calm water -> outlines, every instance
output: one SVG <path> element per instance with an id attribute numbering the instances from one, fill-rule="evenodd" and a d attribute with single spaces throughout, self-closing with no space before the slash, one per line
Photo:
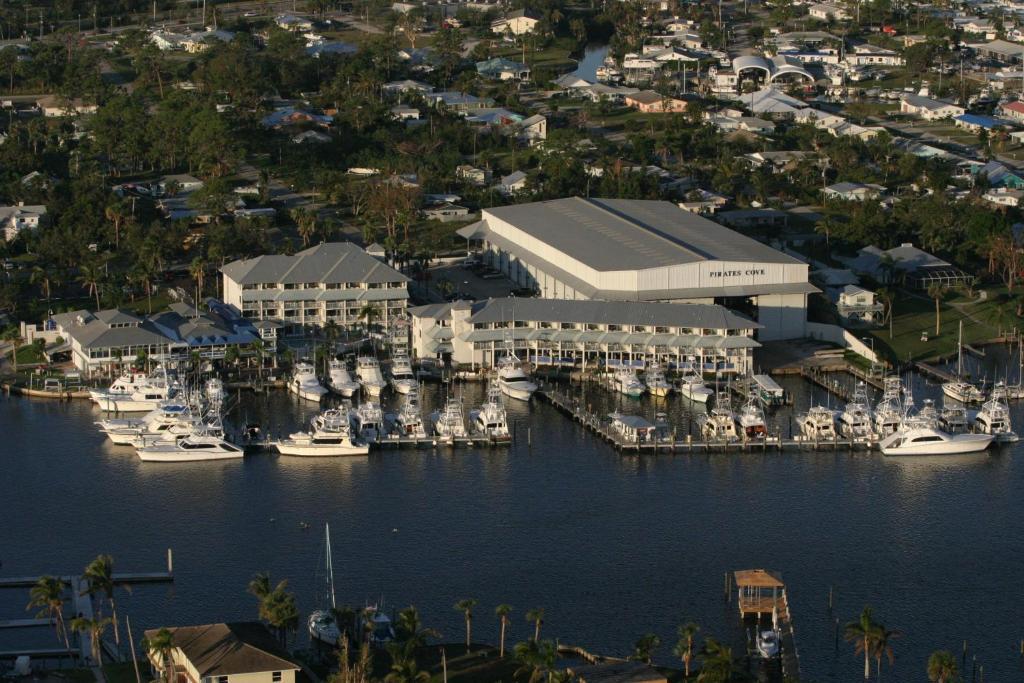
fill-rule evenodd
<path id="1" fill-rule="evenodd" d="M 577 69 L 571 73 L 574 75 L 592 82 L 596 82 L 596 69 L 602 65 L 609 49 L 608 45 L 588 45 L 585 49 L 583 58 L 579 62 Z"/>
<path id="2" fill-rule="evenodd" d="M 1 573 L 8 576 L 74 571 L 100 552 L 109 552 L 122 570 L 159 570 L 168 547 L 174 547 L 177 579 L 173 586 L 143 586 L 119 599 L 135 628 L 255 617 L 255 604 L 244 585 L 256 570 L 290 580 L 305 611 L 313 606 L 314 580 L 325 520 L 331 523 L 339 601 L 356 605 L 383 598 L 392 606 L 418 605 L 426 622 L 453 640 L 461 637 L 462 619 L 451 606 L 460 597 L 478 598 L 476 638 L 496 640 L 495 604 L 508 601 L 518 610 L 510 638 L 523 640 L 531 630 L 520 614 L 532 606 L 546 607 L 545 634 L 611 654 L 623 654 L 647 630 L 661 635 L 666 656 L 678 622 L 694 618 L 708 634 L 730 637 L 738 620 L 721 598 L 724 571 L 765 566 L 782 572 L 790 593 L 805 680 L 854 681 L 860 669 L 847 643 L 835 651 L 826 594 L 836 586 L 836 615 L 845 623 L 870 602 L 887 626 L 902 630 L 893 680 L 922 680 L 927 654 L 940 647 L 958 651 L 966 637 L 990 680 L 1019 679 L 1018 643 L 1024 632 L 1018 589 L 1023 583 L 1024 454 L 1009 449 L 967 458 L 890 459 L 867 453 L 795 453 L 763 455 L 620 456 L 544 403 L 510 406 L 521 439 L 509 449 L 473 451 L 393 451 L 358 459 L 317 461 L 255 454 L 240 462 L 179 465 L 141 464 L 130 450 L 109 447 L 91 424 L 98 414 L 86 403 L 59 403 L 3 398 L 0 402 L 0 459 Z M 292 429 L 313 413 L 281 394 L 246 398 L 239 413 L 276 431 Z M 0 619 L 23 616 L 25 592 L 0 590 Z M 50 634 L 0 632 L 0 644 L 48 641 Z M 689 420 L 681 400 L 669 400 L 669 413 L 681 425 Z M 800 392 L 797 409 L 807 406 L 811 391 L 792 381 L 787 386 Z M 615 399 L 595 390 L 586 400 L 610 407 Z M 631 411 L 653 414 L 653 403 L 629 401 Z M 476 403 L 483 387 L 467 387 L 467 403 Z M 916 380 L 917 396 L 940 393 Z M 423 400 L 428 408 L 440 399 L 436 387 Z M 532 426 L 533 448 L 522 438 L 526 424 Z"/>

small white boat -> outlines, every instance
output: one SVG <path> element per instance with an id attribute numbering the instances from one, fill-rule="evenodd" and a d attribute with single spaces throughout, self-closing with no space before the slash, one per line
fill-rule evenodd
<path id="1" fill-rule="evenodd" d="M 304 361 L 300 361 L 294 364 L 292 377 L 288 384 L 289 391 L 301 399 L 319 403 L 329 391 L 321 385 L 315 373 L 313 365 Z"/>
<path id="2" fill-rule="evenodd" d="M 902 429 L 880 441 L 880 451 L 886 455 L 948 455 L 978 452 L 987 448 L 995 437 L 990 434 L 950 434 L 937 428 L 924 426 L 916 426 Z"/>
<path id="3" fill-rule="evenodd" d="M 354 381 L 351 377 L 344 361 L 337 359 L 331 359 L 329 365 L 328 386 L 331 391 L 345 398 L 350 398 L 359 390 L 360 386 L 358 382 Z"/>
<path id="4" fill-rule="evenodd" d="M 392 361 L 390 373 L 390 382 L 391 386 L 397 393 L 405 395 L 416 389 L 418 385 L 409 358 L 405 356 L 396 356 Z"/>
<path id="5" fill-rule="evenodd" d="M 710 441 L 732 441 L 738 439 L 737 424 L 737 417 L 731 409 L 731 400 L 727 392 L 721 392 L 716 399 L 714 407 L 707 413 L 699 417 L 701 433 L 704 439 Z"/>
<path id="6" fill-rule="evenodd" d="M 337 456 L 364 455 L 369 452 L 369 446 L 364 443 L 356 442 L 352 437 L 348 411 L 343 408 L 333 408 L 324 411 L 312 418 L 309 432 L 296 432 L 274 444 L 280 454 L 292 456 Z"/>
<path id="7" fill-rule="evenodd" d="M 832 440 L 836 439 L 835 420 L 833 412 L 824 406 L 817 405 L 810 408 L 807 413 L 800 417 L 800 428 L 804 437 L 817 441 Z"/>
<path id="8" fill-rule="evenodd" d="M 837 420 L 840 436 L 856 441 L 870 441 L 874 436 L 872 421 L 872 415 L 868 398 L 866 386 L 863 382 L 858 382 L 852 398 L 845 408 L 839 415 Z"/>
<path id="9" fill-rule="evenodd" d="M 121 395 L 115 394 L 99 397 L 96 401 L 97 405 L 105 412 L 123 413 L 134 412 L 151 412 L 176 395 L 177 391 L 174 386 L 146 384 L 138 387 L 132 393 Z"/>
<path id="10" fill-rule="evenodd" d="M 644 380 L 650 393 L 655 396 L 663 397 L 668 395 L 672 390 L 672 386 L 666 379 L 662 367 L 656 363 L 652 363 L 647 369 L 644 375 Z"/>
<path id="11" fill-rule="evenodd" d="M 93 389 L 89 391 L 91 400 L 97 402 L 109 397 L 124 397 L 132 394 L 141 388 L 152 386 L 166 386 L 168 382 L 165 370 L 160 364 L 149 374 L 139 371 L 129 370 L 113 381 L 107 389 Z"/>
<path id="12" fill-rule="evenodd" d="M 759 398 L 752 396 L 741 408 L 738 418 L 739 427 L 744 438 L 748 440 L 764 440 L 767 436 L 767 427 L 765 414 Z"/>
<path id="13" fill-rule="evenodd" d="M 646 392 L 646 387 L 642 381 L 637 377 L 633 370 L 626 368 L 618 368 L 612 374 L 610 380 L 612 388 L 622 394 L 632 398 L 639 398 Z"/>
<path id="14" fill-rule="evenodd" d="M 502 393 L 497 384 L 492 382 L 488 387 L 485 403 L 477 409 L 470 412 L 470 428 L 474 435 L 484 437 L 493 443 L 506 443 L 511 441 L 511 435 L 508 427 L 507 416 L 502 400 Z"/>
<path id="15" fill-rule="evenodd" d="M 614 412 L 608 415 L 611 421 L 611 429 L 616 433 L 622 436 L 627 443 L 636 444 L 652 443 L 656 438 L 656 426 L 640 416 Z"/>
<path id="16" fill-rule="evenodd" d="M 778 633 L 773 630 L 765 630 L 758 633 L 756 645 L 759 654 L 766 659 L 771 659 L 780 655 L 780 641 Z"/>
<path id="17" fill-rule="evenodd" d="M 769 406 L 779 406 L 785 404 L 786 398 L 784 389 L 772 378 L 768 375 L 764 374 L 754 374 L 751 379 L 752 379 L 750 390 L 756 392 L 764 405 Z"/>
<path id="18" fill-rule="evenodd" d="M 190 434 L 172 441 L 162 441 L 137 449 L 137 454 L 143 462 L 188 462 L 239 459 L 244 456 L 243 450 L 228 442 L 224 438 L 204 428 L 198 428 Z"/>
<path id="19" fill-rule="evenodd" d="M 334 614 L 336 607 L 335 588 L 334 583 L 332 554 L 330 542 L 329 525 L 325 523 L 325 571 L 326 575 L 325 598 L 324 602 L 330 602 L 330 608 L 320 608 L 313 611 L 308 617 L 307 626 L 311 639 L 320 641 L 332 647 L 337 646 L 341 637 L 341 632 Z"/>
<path id="20" fill-rule="evenodd" d="M 356 439 L 367 443 L 378 442 L 384 435 L 384 422 L 383 413 L 379 405 L 369 400 L 359 405 L 355 410 L 349 411 L 351 430 Z"/>
<path id="21" fill-rule="evenodd" d="M 194 421 L 189 407 L 185 404 L 174 402 L 169 402 L 162 405 L 140 418 L 115 418 L 103 420 L 96 422 L 102 432 L 116 445 L 131 445 L 135 439 L 143 435 L 161 435 L 169 431 L 174 431 L 182 428 L 189 429 Z"/>
<path id="22" fill-rule="evenodd" d="M 1018 442 L 1019 437 L 1012 429 L 1009 409 L 1005 399 L 1005 389 L 1003 383 L 999 383 L 994 386 L 989 400 L 983 403 L 974 420 L 974 432 L 981 434 L 992 435 L 998 443 Z"/>
<path id="23" fill-rule="evenodd" d="M 706 386 L 703 378 L 701 374 L 692 369 L 687 369 L 682 372 L 677 387 L 679 393 L 686 398 L 696 402 L 705 403 L 714 395 L 714 391 Z"/>
<path id="24" fill-rule="evenodd" d="M 368 396 L 373 397 L 378 397 L 386 386 L 379 363 L 375 358 L 371 357 L 362 356 L 357 359 L 356 370 L 356 379 Z"/>
<path id="25" fill-rule="evenodd" d="M 463 417 L 462 401 L 454 396 L 448 398 L 443 409 L 432 414 L 431 418 L 435 434 L 443 440 L 450 442 L 457 438 L 465 437 L 467 434 Z"/>
<path id="26" fill-rule="evenodd" d="M 419 402 L 418 392 L 415 390 L 407 394 L 394 422 L 394 428 L 393 433 L 400 438 L 423 438 L 427 435 L 423 424 Z"/>
<path id="27" fill-rule="evenodd" d="M 515 355 L 510 353 L 499 360 L 498 367 L 498 385 L 503 394 L 514 399 L 528 401 L 537 389 L 537 385 L 531 381 L 522 368 L 521 362 Z"/>

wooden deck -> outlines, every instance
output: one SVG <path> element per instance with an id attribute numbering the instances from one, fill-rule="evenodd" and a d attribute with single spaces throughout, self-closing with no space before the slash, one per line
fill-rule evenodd
<path id="1" fill-rule="evenodd" d="M 783 679 L 788 682 L 799 682 L 800 675 L 799 656 L 795 639 L 795 634 L 785 586 L 779 574 L 763 570 L 736 571 L 733 580 L 736 587 L 737 603 L 741 619 L 751 616 L 758 618 L 767 615 L 772 616 L 780 637 L 780 657 Z"/>

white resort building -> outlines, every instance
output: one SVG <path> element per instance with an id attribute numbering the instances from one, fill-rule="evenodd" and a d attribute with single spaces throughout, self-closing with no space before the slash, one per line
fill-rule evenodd
<path id="1" fill-rule="evenodd" d="M 718 305 L 574 300 L 499 298 L 474 303 L 465 301 L 411 308 L 413 351 L 417 357 L 449 357 L 461 366 L 490 367 L 512 351 L 522 359 L 538 365 L 586 367 L 631 365 L 639 368 L 654 360 L 675 367 L 690 367 L 707 372 L 749 372 L 752 364 L 751 350 L 761 345 L 752 337 L 759 324 Z"/>
<path id="2" fill-rule="evenodd" d="M 820 291 L 808 281 L 808 264 L 728 228 L 664 201 L 569 198 L 482 210 L 482 219 L 459 230 L 459 234 L 480 248 L 483 261 L 508 276 L 517 286 L 534 288 L 543 299 L 596 300 L 612 302 L 645 302 L 718 304 L 756 318 L 760 341 L 806 337 L 807 294 Z M 671 327 L 675 325 L 651 319 L 646 324 Z"/>
<path id="3" fill-rule="evenodd" d="M 331 320 L 344 329 L 366 323 L 359 313 L 368 305 L 376 310 L 373 322 L 386 326 L 405 312 L 408 297 L 407 284 L 409 278 L 352 243 L 324 243 L 292 255 L 268 255 L 232 262 L 222 267 L 224 302 L 238 309 L 247 318 L 255 320 L 274 320 L 282 323 L 284 334 L 301 332 L 305 326 L 323 326 Z"/>

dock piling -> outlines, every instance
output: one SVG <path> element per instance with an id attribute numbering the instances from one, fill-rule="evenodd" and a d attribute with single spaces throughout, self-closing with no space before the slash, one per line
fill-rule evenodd
<path id="1" fill-rule="evenodd" d="M 828 609 L 830 613 L 833 611 L 833 586 L 830 585 L 828 595 Z"/>
<path id="2" fill-rule="evenodd" d="M 167 548 L 167 568 L 168 574 L 173 574 L 173 552 L 171 548 Z"/>

